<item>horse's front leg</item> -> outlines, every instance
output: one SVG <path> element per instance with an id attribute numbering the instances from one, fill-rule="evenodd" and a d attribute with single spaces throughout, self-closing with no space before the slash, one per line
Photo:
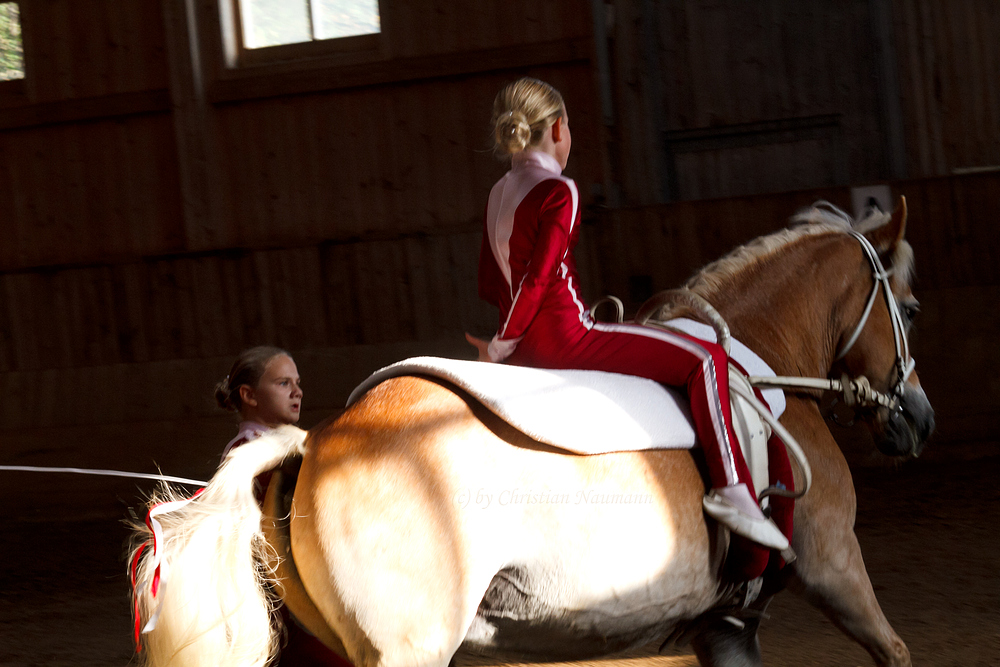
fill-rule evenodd
<path id="1" fill-rule="evenodd" d="M 808 454 L 813 473 L 813 486 L 808 495 L 796 502 L 793 546 L 798 555 L 787 585 L 825 613 L 839 628 L 862 645 L 880 666 L 907 667 L 911 665 L 910 654 L 905 644 L 892 628 L 882 611 L 875 596 L 854 530 L 856 499 L 852 479 L 846 462 L 814 403 L 791 399 L 782 419 L 802 445 L 808 444 Z"/>
<path id="2" fill-rule="evenodd" d="M 811 553 L 804 557 L 815 562 L 808 565 L 796 563 L 790 588 L 800 593 L 812 604 L 823 611 L 839 628 L 869 651 L 877 665 L 891 667 L 908 667 L 912 664 L 908 648 L 888 622 L 878 603 L 864 565 L 859 545 L 855 536 L 851 534 L 843 536 L 840 545 L 828 545 L 833 551 Z"/>

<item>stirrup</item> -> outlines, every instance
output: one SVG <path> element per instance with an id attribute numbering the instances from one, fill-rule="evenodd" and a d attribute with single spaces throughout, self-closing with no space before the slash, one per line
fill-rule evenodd
<path id="1" fill-rule="evenodd" d="M 727 499 L 716 493 L 709 493 L 703 497 L 703 506 L 707 514 L 733 532 L 766 547 L 784 552 L 790 547 L 789 541 L 771 519 L 753 517 L 741 511 Z"/>

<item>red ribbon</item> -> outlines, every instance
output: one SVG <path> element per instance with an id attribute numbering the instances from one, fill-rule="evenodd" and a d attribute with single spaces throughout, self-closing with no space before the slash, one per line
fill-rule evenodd
<path id="1" fill-rule="evenodd" d="M 141 653 L 142 647 L 140 640 L 141 628 L 141 622 L 139 606 L 139 599 L 136 591 L 134 598 L 134 616 L 135 620 L 134 635 L 134 639 L 136 646 L 136 653 Z M 144 550 L 150 545 L 150 541 L 146 540 L 138 549 L 134 557 L 130 567 L 130 577 L 133 590 L 136 588 L 136 572 L 140 557 Z"/>
<path id="2" fill-rule="evenodd" d="M 147 513 L 145 523 L 153 537 L 142 544 L 137 551 L 130 568 L 131 574 L 131 582 L 135 595 L 134 609 L 135 623 L 134 634 L 137 654 L 142 650 L 140 639 L 142 631 L 138 594 L 136 587 L 136 572 L 141 554 L 152 542 L 153 556 L 155 557 L 159 554 L 161 546 L 157 539 L 157 532 L 152 525 L 153 519 L 152 515 L 155 510 L 163 505 L 177 502 L 179 501 L 167 501 L 152 506 Z M 154 571 L 150 587 L 153 598 L 158 595 L 161 579 L 161 566 L 159 561 Z M 184 501 L 179 503 L 181 507 L 199 496 L 204 492 L 206 488 L 200 488 L 191 496 Z"/>

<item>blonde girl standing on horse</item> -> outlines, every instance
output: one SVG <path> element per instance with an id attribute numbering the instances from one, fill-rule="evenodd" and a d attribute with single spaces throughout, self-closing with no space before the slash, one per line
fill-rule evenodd
<path id="1" fill-rule="evenodd" d="M 479 295 L 500 309 L 499 329 L 488 345 L 480 341 L 480 358 L 520 365 L 557 369 L 590 369 L 641 376 L 675 387 L 686 387 L 698 438 L 703 448 L 713 488 L 703 502 L 708 513 L 736 533 L 770 548 L 786 549 L 789 541 L 760 510 L 732 423 L 728 384 L 728 359 L 721 346 L 683 334 L 627 324 L 606 324 L 593 321 L 581 297 L 573 251 L 580 229 L 579 193 L 573 180 L 563 176 L 572 145 L 567 109 L 559 92 L 539 79 L 523 78 L 504 87 L 495 99 L 493 120 L 497 153 L 511 157 L 511 169 L 493 187 L 488 200 L 479 266 Z"/>

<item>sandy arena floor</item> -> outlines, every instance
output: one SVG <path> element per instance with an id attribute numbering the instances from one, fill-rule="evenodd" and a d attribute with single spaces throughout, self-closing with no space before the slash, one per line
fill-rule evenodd
<path id="1" fill-rule="evenodd" d="M 1000 665 L 1000 519 L 1000 456 L 961 462 L 920 459 L 895 470 L 865 469 L 854 473 L 859 499 L 858 532 L 871 577 L 886 615 L 907 644 L 918 667 L 992 667 Z M 131 622 L 123 554 L 127 531 L 115 519 L 49 520 L 21 511 L 5 521 L 0 576 L 0 666 L 122 666 L 132 661 Z M 760 635 L 766 664 L 772 667 L 809 665 L 837 667 L 873 664 L 867 654 L 833 627 L 821 614 L 787 592 L 775 600 Z M 87 506 L 93 493 L 118 507 L 122 516 L 137 496 L 133 484 L 63 479 L 59 487 L 68 508 Z M 690 652 L 680 648 L 666 656 L 621 656 L 600 662 L 604 665 L 684 667 L 697 664 Z M 29 479 L 6 477 L 0 501 L 15 498 L 22 507 L 28 502 L 16 485 L 29 483 Z"/>

